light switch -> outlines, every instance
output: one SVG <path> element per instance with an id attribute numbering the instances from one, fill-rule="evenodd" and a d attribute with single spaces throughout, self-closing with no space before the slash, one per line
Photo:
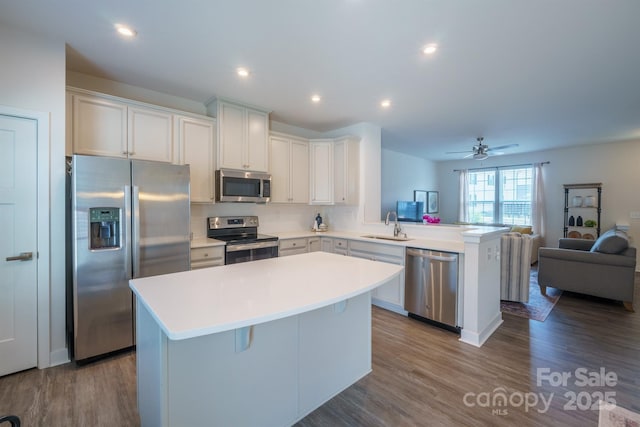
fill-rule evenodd
<path id="1" fill-rule="evenodd" d="M 640 211 L 631 211 L 630 214 L 630 218 L 633 219 L 640 219 Z"/>

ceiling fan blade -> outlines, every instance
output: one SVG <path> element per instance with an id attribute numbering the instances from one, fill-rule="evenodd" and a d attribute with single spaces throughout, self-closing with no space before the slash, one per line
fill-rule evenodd
<path id="1" fill-rule="evenodd" d="M 505 145 L 496 147 L 491 147 L 487 148 L 487 151 L 495 152 L 496 150 L 500 150 L 517 147 L 520 145 L 518 144 L 507 144 L 509 145 Z"/>
<path id="2" fill-rule="evenodd" d="M 473 152 L 472 152 L 463 157 L 464 159 L 472 157 L 477 154 Z"/>
<path id="3" fill-rule="evenodd" d="M 447 152 L 444 154 L 456 154 L 469 153 L 473 153 L 473 150 L 467 150 L 463 151 L 459 151 Z"/>

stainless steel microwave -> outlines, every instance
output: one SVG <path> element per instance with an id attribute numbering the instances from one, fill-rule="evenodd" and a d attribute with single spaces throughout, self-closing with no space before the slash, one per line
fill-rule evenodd
<path id="1" fill-rule="evenodd" d="M 271 175 L 267 173 L 224 169 L 216 170 L 216 195 L 215 200 L 218 202 L 242 202 L 265 203 L 270 201 Z"/>

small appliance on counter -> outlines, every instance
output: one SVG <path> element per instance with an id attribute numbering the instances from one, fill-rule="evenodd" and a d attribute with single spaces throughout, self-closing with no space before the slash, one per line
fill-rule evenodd
<path id="1" fill-rule="evenodd" d="M 276 257 L 278 256 L 278 237 L 274 236 L 258 234 L 258 228 L 259 222 L 257 216 L 224 216 L 220 217 L 209 217 L 207 220 L 207 237 L 225 241 L 225 265 Z"/>

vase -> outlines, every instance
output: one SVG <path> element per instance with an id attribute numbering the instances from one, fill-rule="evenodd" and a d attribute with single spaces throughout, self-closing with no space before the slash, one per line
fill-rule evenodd
<path id="1" fill-rule="evenodd" d="M 582 205 L 582 196 L 574 196 L 572 200 L 572 206 L 575 207 L 581 207 Z"/>
<path id="2" fill-rule="evenodd" d="M 570 216 L 568 221 L 568 225 L 570 226 L 574 226 L 575 224 L 575 220 L 573 216 Z"/>
<path id="3" fill-rule="evenodd" d="M 583 220 L 581 216 L 578 216 L 576 222 L 576 226 L 583 226 Z"/>

